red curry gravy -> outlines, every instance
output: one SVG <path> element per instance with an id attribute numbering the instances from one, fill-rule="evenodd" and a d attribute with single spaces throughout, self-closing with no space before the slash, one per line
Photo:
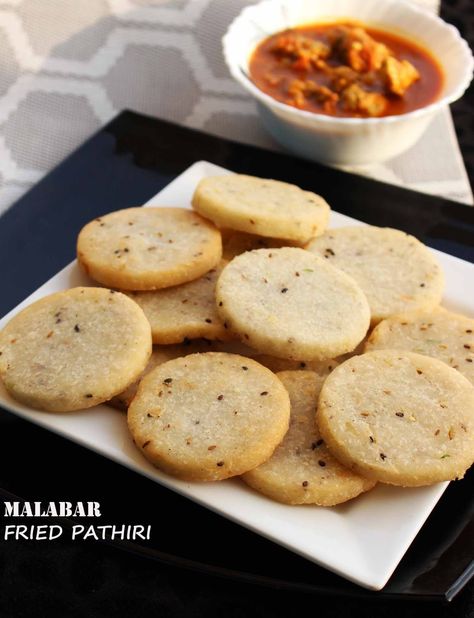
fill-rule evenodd
<path id="1" fill-rule="evenodd" d="M 402 114 L 425 106 L 439 97 L 443 84 L 443 74 L 440 65 L 429 52 L 411 41 L 394 34 L 364 26 L 356 22 L 337 22 L 339 23 L 306 25 L 272 35 L 257 46 L 250 60 L 249 67 L 251 79 L 263 91 L 277 100 L 308 111 L 341 117 L 376 117 Z"/>

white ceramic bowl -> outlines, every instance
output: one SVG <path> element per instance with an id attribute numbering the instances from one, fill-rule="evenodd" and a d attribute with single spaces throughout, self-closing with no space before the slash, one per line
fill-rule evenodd
<path id="1" fill-rule="evenodd" d="M 354 165 L 378 162 L 394 157 L 412 146 L 420 137 L 436 114 L 444 107 L 461 97 L 472 79 L 474 60 L 470 49 L 455 27 L 447 24 L 438 17 L 404 0 L 265 0 L 258 4 L 246 7 L 231 24 L 223 39 L 224 57 L 232 75 L 244 88 L 256 98 L 263 123 L 276 140 L 293 152 L 307 158 L 331 164 Z M 258 43 L 267 36 L 287 28 L 308 23 L 337 21 L 345 18 L 355 19 L 373 26 L 411 39 L 432 52 L 442 66 L 445 76 L 443 90 L 436 101 L 422 108 L 405 114 L 378 118 L 338 118 L 301 110 L 277 101 L 256 87 L 248 77 L 248 64 L 250 56 Z"/>

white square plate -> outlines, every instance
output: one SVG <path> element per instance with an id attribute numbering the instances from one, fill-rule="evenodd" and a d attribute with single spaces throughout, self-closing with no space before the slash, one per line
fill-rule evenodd
<path id="1" fill-rule="evenodd" d="M 405 489 L 380 485 L 370 492 L 338 507 L 328 508 L 313 506 L 288 506 L 274 502 L 256 493 L 237 479 L 213 483 L 187 483 L 163 474 L 146 461 L 134 446 L 128 433 L 125 416 L 105 404 L 89 410 L 62 414 L 52 414 L 32 410 L 14 401 L 0 383 L 0 405 L 16 414 L 93 450 L 173 490 L 366 588 L 378 590 L 384 586 L 447 486 L 443 483 L 428 487 Z M 468 294 L 466 282 L 474 280 L 474 265 L 435 250 L 446 274 L 447 283 L 444 306 L 474 316 L 474 294 Z M 230 173 L 224 169 L 206 162 L 196 162 L 145 205 L 190 207 L 191 196 L 198 181 L 205 176 Z M 47 282 L 0 321 L 0 328 L 23 307 L 48 294 L 79 285 L 92 285 L 74 261 Z M 331 227 L 362 223 L 333 211 Z"/>

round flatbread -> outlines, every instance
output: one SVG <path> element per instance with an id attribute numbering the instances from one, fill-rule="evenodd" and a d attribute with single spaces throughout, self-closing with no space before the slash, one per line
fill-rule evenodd
<path id="1" fill-rule="evenodd" d="M 282 248 L 273 250 L 262 249 L 245 253 L 233 259 L 223 271 L 216 286 L 216 297 L 218 312 L 226 327 L 248 345 L 269 355 L 296 360 L 324 360 L 350 351 L 364 338 L 370 322 L 370 313 L 367 300 L 357 284 L 344 273 L 307 251 L 297 248 Z"/>
<path id="2" fill-rule="evenodd" d="M 136 394 L 141 379 L 159 365 L 170 360 L 191 354 L 200 352 L 215 351 L 214 342 L 203 340 L 186 341 L 185 343 L 174 345 L 159 345 L 153 346 L 153 350 L 147 366 L 138 379 L 129 386 L 122 392 L 108 402 L 111 405 L 120 410 L 126 410 Z"/>
<path id="3" fill-rule="evenodd" d="M 437 358 L 459 371 L 474 384 L 474 320 L 467 317 L 439 308 L 433 311 L 423 311 L 411 312 L 389 318 L 379 323 L 372 332 L 365 345 L 365 351 L 381 349 L 397 349 L 406 350 Z"/>
<path id="4" fill-rule="evenodd" d="M 322 436 L 331 452 L 344 464 L 356 472 L 371 479 L 400 486 L 420 486 L 462 477 L 474 460 L 474 388 L 465 377 L 439 360 L 413 353 L 395 350 L 380 350 L 353 357 L 335 369 L 324 383 L 319 400 L 318 424 Z"/>
<path id="5" fill-rule="evenodd" d="M 327 225 L 330 209 L 324 199 L 318 195 L 301 189 L 297 186 L 274 180 L 265 179 L 244 175 L 231 174 L 221 176 L 207 177 L 200 181 L 194 193 L 192 204 L 196 211 L 215 222 L 218 226 L 267 237 L 292 240 L 302 243 L 307 242 L 311 238 L 322 234 Z"/>
<path id="6" fill-rule="evenodd" d="M 229 331 L 225 329 L 217 313 L 215 299 L 215 288 L 217 280 L 226 262 L 222 262 L 198 279 L 181 285 L 159 290 L 147 292 L 131 292 L 130 296 L 142 308 L 150 323 L 152 331 L 153 342 L 157 344 L 172 344 L 179 343 L 186 339 L 206 338 L 212 340 L 217 339 L 225 342 L 231 338 Z"/>
<path id="7" fill-rule="evenodd" d="M 306 248 L 348 274 L 358 283 L 366 295 L 369 302 L 373 325 L 392 315 L 417 309 L 429 310 L 438 305 L 442 297 L 444 286 L 444 276 L 436 259 L 429 249 L 414 237 L 399 230 L 369 226 L 356 226 L 328 230 L 323 236 L 311 241 Z"/>
<path id="8" fill-rule="evenodd" d="M 190 210 L 178 208 L 148 208 L 131 208 L 110 213 L 88 223 L 80 232 L 77 244 L 78 261 L 90 277 L 104 285 L 125 290 L 153 290 L 181 284 L 196 279 L 217 265 L 221 257 L 221 234 L 213 224 Z"/>
<path id="9" fill-rule="evenodd" d="M 271 371 L 248 358 L 233 354 L 209 352 L 172 360 L 159 366 L 143 379 L 128 411 L 128 425 L 137 446 L 148 460 L 166 472 L 184 479 L 205 481 L 218 480 L 241 474 L 258 465 L 269 458 L 288 430 L 290 406 L 288 394 L 279 380 Z"/>
<path id="10" fill-rule="evenodd" d="M 138 377 L 145 368 L 151 353 L 151 338 L 150 327 L 142 310 L 126 296 L 108 289 L 79 287 L 50 295 L 34 303 L 15 316 L 0 333 L 0 374 L 7 389 L 14 398 L 27 405 L 44 410 L 56 412 L 88 408 L 111 398 L 122 391 Z"/>
<path id="11" fill-rule="evenodd" d="M 310 371 L 284 371 L 277 374 L 289 393 L 291 405 L 290 427 L 285 437 L 270 459 L 256 468 L 244 474 L 242 478 L 246 483 L 258 491 L 277 501 L 289 504 L 315 504 L 323 506 L 331 506 L 347 501 L 372 488 L 375 482 L 355 474 L 338 462 L 327 449 L 316 425 L 316 415 L 318 396 L 324 379 Z"/>

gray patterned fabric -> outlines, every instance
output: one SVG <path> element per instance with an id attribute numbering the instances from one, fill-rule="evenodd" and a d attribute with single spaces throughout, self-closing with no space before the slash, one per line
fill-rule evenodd
<path id="1" fill-rule="evenodd" d="M 0 0 L 0 212 L 8 207 L 46 173 L 103 124 L 125 107 L 234 139 L 272 148 L 278 148 L 260 125 L 253 100 L 230 78 L 222 58 L 220 40 L 230 22 L 250 0 L 176 0 L 165 2 L 158 0 Z M 446 112 L 436 119 L 420 142 L 409 152 L 384 165 L 370 166 L 355 171 L 401 185 L 471 203 L 472 197 L 452 126 L 450 114 Z M 434 0 L 419 0 L 426 4 Z"/>

